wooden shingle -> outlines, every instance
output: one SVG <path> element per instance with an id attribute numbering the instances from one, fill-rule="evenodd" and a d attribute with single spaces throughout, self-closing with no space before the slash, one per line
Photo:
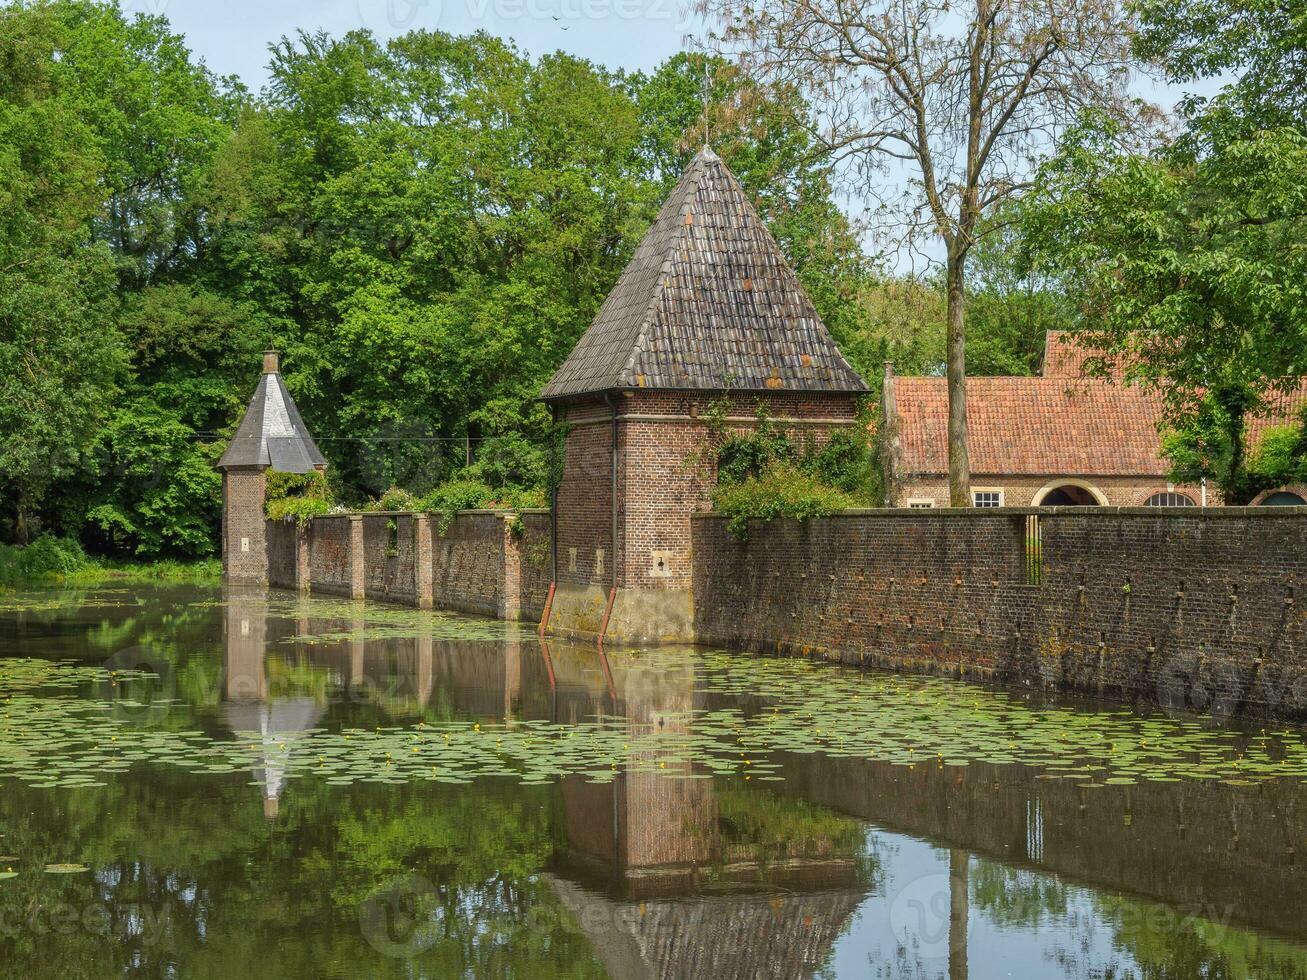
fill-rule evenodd
<path id="1" fill-rule="evenodd" d="M 738 390 L 857 393 L 868 387 L 840 353 L 798 279 L 735 178 L 717 155 L 707 148 L 698 154 L 675 188 L 586 333 L 542 392 L 542 399 L 552 401 L 618 389 Z"/>

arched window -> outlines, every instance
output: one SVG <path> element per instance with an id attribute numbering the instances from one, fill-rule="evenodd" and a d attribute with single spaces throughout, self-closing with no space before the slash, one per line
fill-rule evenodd
<path id="1" fill-rule="evenodd" d="M 1195 501 L 1186 494 L 1172 491 L 1154 493 L 1145 502 L 1145 506 L 1174 507 L 1184 507 L 1195 506 Z"/>
<path id="2" fill-rule="evenodd" d="M 1278 491 L 1271 494 L 1261 501 L 1261 506 L 1302 506 L 1307 504 L 1307 500 L 1295 493 L 1290 491 Z"/>
<path id="3" fill-rule="evenodd" d="M 1099 506 L 1105 502 L 1100 493 L 1087 484 L 1065 482 L 1052 485 L 1036 495 L 1035 506 Z"/>

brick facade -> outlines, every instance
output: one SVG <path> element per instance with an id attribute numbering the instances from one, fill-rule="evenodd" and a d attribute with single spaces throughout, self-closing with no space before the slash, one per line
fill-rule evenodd
<path id="1" fill-rule="evenodd" d="M 364 550 L 364 593 L 366 597 L 417 605 L 417 570 L 419 563 L 416 515 L 401 513 L 364 514 L 362 519 Z"/>
<path id="2" fill-rule="evenodd" d="M 1307 616 L 1302 597 L 1307 578 L 1307 522 L 1296 508 L 1209 508 L 1067 509 L 1052 511 L 866 511 L 809 521 L 755 524 L 748 542 L 730 536 L 721 517 L 695 518 L 695 637 L 701 642 L 768 652 L 814 655 L 871 666 L 937 673 L 1184 706 L 1202 711 L 1307 717 Z M 1027 550 L 1032 518 L 1038 520 L 1039 551 Z"/>
<path id="3" fill-rule="evenodd" d="M 1204 500 L 1201 488 L 1190 485 L 1176 485 L 1159 476 L 1078 476 L 1065 474 L 1053 475 L 1000 475 L 973 473 L 971 479 L 972 491 L 998 490 L 1002 492 L 1003 505 L 1007 507 L 1031 507 L 1045 492 L 1057 487 L 1066 486 L 1096 490 L 1106 506 L 1127 507 L 1144 506 L 1149 498 L 1160 493 L 1177 493 L 1185 495 L 1197 506 Z M 900 506 L 922 506 L 928 501 L 932 507 L 942 508 L 950 505 L 947 475 L 909 478 L 898 483 Z M 1219 490 L 1209 486 L 1206 499 L 1209 506 L 1216 506 L 1222 503 Z"/>
<path id="4" fill-rule="evenodd" d="M 224 580 L 232 584 L 263 584 L 267 582 L 268 565 L 264 518 L 265 476 L 262 467 L 234 467 L 223 470 L 223 507 L 222 552 Z"/>
<path id="5" fill-rule="evenodd" d="M 652 391 L 616 393 L 612 398 L 617 410 L 617 584 L 618 588 L 687 589 L 692 581 L 690 515 L 706 508 L 717 474 L 701 457 L 711 438 L 706 416 L 715 405 L 725 401 L 727 426 L 740 431 L 755 427 L 759 405 L 798 439 L 824 440 L 832 430 L 855 423 L 857 397 L 839 394 L 744 393 L 728 397 L 711 393 Z M 612 409 L 600 399 L 569 405 L 560 416 L 569 425 L 563 477 L 558 492 L 559 584 L 608 587 L 613 583 L 612 510 Z"/>
<path id="6" fill-rule="evenodd" d="M 358 536 L 362 539 L 361 517 L 357 515 L 331 515 L 310 520 L 308 531 L 311 587 L 314 592 L 350 597 L 362 597 L 364 581 L 363 570 L 364 563 L 356 547 L 354 526 L 358 524 Z"/>

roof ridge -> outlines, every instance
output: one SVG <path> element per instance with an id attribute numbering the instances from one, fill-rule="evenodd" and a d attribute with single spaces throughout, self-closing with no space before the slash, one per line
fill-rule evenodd
<path id="1" fill-rule="evenodd" d="M 692 162 L 691 166 L 683 176 L 686 181 L 685 199 L 677 214 L 680 219 L 674 232 L 667 244 L 657 280 L 641 320 L 630 352 L 618 376 L 618 380 L 632 387 L 634 364 L 638 354 L 642 351 L 655 310 L 666 286 L 673 267 L 675 250 L 689 226 L 684 219 L 691 210 L 699 187 L 706 172 L 707 163 L 720 160 L 714 153 L 710 156 L 701 151 Z"/>

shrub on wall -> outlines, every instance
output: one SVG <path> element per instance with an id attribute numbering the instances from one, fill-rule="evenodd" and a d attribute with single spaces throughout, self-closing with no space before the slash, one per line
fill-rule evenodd
<path id="1" fill-rule="evenodd" d="M 830 486 L 810 474 L 787 464 L 778 464 L 759 477 L 750 477 L 739 483 L 720 484 L 711 495 L 714 509 L 728 518 L 728 529 L 739 538 L 746 538 L 750 519 L 771 520 L 777 518 L 805 519 L 827 516 L 838 511 L 858 506 L 860 502 L 851 494 Z"/>
<path id="2" fill-rule="evenodd" d="M 437 532 L 444 535 L 456 511 L 474 509 L 508 509 L 515 510 L 544 507 L 548 504 L 542 490 L 511 487 L 493 488 L 479 480 L 463 478 L 449 481 L 437 487 L 421 500 L 418 508 L 438 516 Z"/>
<path id="3" fill-rule="evenodd" d="M 422 509 L 422 500 L 415 495 L 401 488 L 392 486 L 377 499 L 364 504 L 363 510 L 375 512 L 410 512 Z"/>
<path id="4" fill-rule="evenodd" d="M 706 415 L 710 439 L 701 457 L 715 464 L 718 485 L 712 496 L 713 507 L 730 518 L 728 526 L 734 535 L 745 536 L 749 519 L 793 518 L 801 520 L 856 506 L 874 506 L 880 499 L 880 472 L 862 414 L 853 425 L 830 433 L 822 442 L 812 436 L 794 437 L 759 404 L 756 425 L 748 431 L 732 431 L 725 420 L 729 401 L 715 402 Z"/>
<path id="5" fill-rule="evenodd" d="M 272 520 L 285 520 L 294 519 L 302 529 L 312 517 L 324 515 L 331 512 L 334 506 L 334 495 L 324 473 L 315 471 L 307 474 L 291 474 L 268 470 L 265 475 L 265 515 Z"/>

